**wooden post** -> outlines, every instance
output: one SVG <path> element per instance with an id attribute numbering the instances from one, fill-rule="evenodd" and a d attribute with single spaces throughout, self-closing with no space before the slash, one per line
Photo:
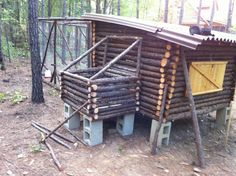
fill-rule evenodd
<path id="1" fill-rule="evenodd" d="M 54 68 L 53 74 L 54 72 L 53 77 L 54 75 L 54 84 L 56 84 L 57 74 L 57 68 L 56 63 L 57 65 L 56 58 L 56 47 L 57 43 L 56 45 L 57 31 L 57 21 L 55 21 L 54 24 L 54 66 L 53 64 Z"/>
<path id="2" fill-rule="evenodd" d="M 104 54 L 103 63 L 104 66 L 106 64 L 107 54 L 108 45 L 109 39 L 105 42 Z"/>
<path id="3" fill-rule="evenodd" d="M 205 166 L 204 156 L 204 152 L 203 150 L 201 138 L 199 126 L 197 116 L 196 108 L 194 100 L 192 93 L 192 89 L 190 84 L 188 68 L 187 66 L 185 54 L 183 49 L 181 52 L 181 57 L 184 74 L 185 81 L 186 85 L 186 89 L 189 102 L 189 105 L 191 109 L 191 114 L 193 122 L 193 126 L 195 135 L 195 141 L 197 150 L 197 154 L 200 168 Z"/>
<path id="4" fill-rule="evenodd" d="M 55 23 L 54 23 L 51 28 L 50 31 L 46 46 L 46 47 L 43 58 L 41 69 L 42 70 L 44 66 L 46 59 L 48 49 L 50 42 L 51 36 Z M 42 34 L 43 36 L 43 32 L 42 30 Z"/>
<path id="5" fill-rule="evenodd" d="M 157 153 L 157 149 L 156 151 L 157 145 L 158 135 L 161 128 L 162 122 L 163 122 L 163 118 L 165 107 L 166 100 L 168 87 L 168 84 L 165 84 L 164 91 L 164 93 L 162 101 L 161 109 L 160 111 L 159 122 L 155 131 L 154 137 L 151 150 L 151 154 L 154 155 Z"/>
<path id="6" fill-rule="evenodd" d="M 88 104 L 87 100 L 83 105 L 79 106 L 72 114 L 61 123 L 53 130 L 49 132 L 45 138 L 44 138 L 42 142 L 43 142 L 49 137 L 53 134 L 62 126 L 69 120 L 77 113 L 84 107 Z"/>
<path id="7" fill-rule="evenodd" d="M 90 80 L 92 80 L 96 78 L 104 72 L 114 64 L 118 61 L 125 55 L 134 47 L 139 43 L 141 39 L 139 39 L 137 40 L 125 50 L 120 54 L 112 60 L 102 69 L 90 78 Z"/>
<path id="8" fill-rule="evenodd" d="M 63 71 L 66 71 L 67 70 L 78 62 L 80 61 L 91 52 L 97 48 L 97 47 L 108 39 L 108 37 L 106 37 L 104 38 L 93 46 L 93 47 L 88 50 L 78 58 L 72 62 L 72 63 L 65 67 Z"/>
<path id="9" fill-rule="evenodd" d="M 138 49 L 137 62 L 136 76 L 139 76 L 140 68 L 140 64 L 141 66 L 140 62 L 141 64 L 141 56 L 142 44 L 142 40 L 141 38 L 139 44 Z"/>

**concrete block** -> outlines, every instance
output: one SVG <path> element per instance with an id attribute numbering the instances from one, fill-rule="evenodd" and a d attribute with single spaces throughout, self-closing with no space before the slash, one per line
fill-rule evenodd
<path id="1" fill-rule="evenodd" d="M 135 114 L 133 113 L 131 114 L 127 114 L 122 117 L 120 117 L 117 119 L 116 128 L 119 133 L 123 136 L 125 136 L 133 134 L 134 122 Z"/>
<path id="2" fill-rule="evenodd" d="M 103 120 L 93 121 L 85 116 L 83 118 L 83 138 L 84 142 L 88 144 L 90 146 L 94 146 L 102 143 L 103 141 Z"/>
<path id="3" fill-rule="evenodd" d="M 171 122 L 166 122 L 168 123 L 162 123 L 162 125 L 159 132 L 158 137 L 157 146 L 160 147 L 164 144 L 164 145 L 168 145 L 169 143 L 170 134 L 171 130 Z M 150 135 L 150 142 L 152 145 L 152 141 L 153 142 L 156 129 L 157 126 L 159 122 L 155 120 L 152 120 L 151 130 Z"/>
<path id="4" fill-rule="evenodd" d="M 227 108 L 225 107 L 226 108 L 218 109 L 216 112 L 216 121 L 217 127 L 221 127 L 225 125 L 226 124 L 227 114 Z"/>
<path id="5" fill-rule="evenodd" d="M 80 117 L 79 113 L 77 113 L 73 115 L 73 117 L 64 124 L 65 127 L 71 130 L 78 129 L 79 129 L 80 125 Z M 64 118 L 68 118 L 74 111 L 74 109 L 69 105 L 65 103 L 64 104 Z"/>
<path id="6" fill-rule="evenodd" d="M 231 107 L 227 107 L 226 110 L 226 120 L 229 120 L 231 113 Z"/>

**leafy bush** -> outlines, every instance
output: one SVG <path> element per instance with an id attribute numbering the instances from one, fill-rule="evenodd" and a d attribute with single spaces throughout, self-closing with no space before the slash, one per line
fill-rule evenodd
<path id="1" fill-rule="evenodd" d="M 2 92 L 0 92 L 0 101 L 1 103 L 5 101 L 7 96 L 8 95 Z"/>
<path id="2" fill-rule="evenodd" d="M 11 102 L 15 105 L 16 104 L 18 104 L 24 101 L 27 97 L 24 95 L 19 91 L 15 91 L 12 96 L 11 98 Z"/>

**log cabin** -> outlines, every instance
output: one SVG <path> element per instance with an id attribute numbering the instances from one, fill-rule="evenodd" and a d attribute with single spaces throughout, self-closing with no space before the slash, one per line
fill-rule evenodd
<path id="1" fill-rule="evenodd" d="M 75 109 L 86 101 L 88 101 L 87 107 L 82 108 L 81 114 L 88 116 L 91 123 L 100 121 L 104 119 L 123 116 L 137 112 L 156 121 L 160 120 L 166 123 L 171 121 L 190 117 L 194 114 L 199 116 L 214 111 L 220 112 L 229 106 L 234 94 L 235 85 L 236 59 L 236 35 L 213 31 L 211 35 L 207 35 L 190 34 L 189 27 L 171 24 L 148 22 L 130 18 L 107 15 L 95 14 L 86 14 L 79 20 L 91 22 L 91 29 L 90 38 L 92 45 L 90 49 L 69 65 L 61 72 L 61 96 L 64 102 L 68 104 Z M 85 56 L 89 56 L 89 68 L 85 69 L 77 69 L 73 66 L 82 60 Z M 128 124 L 133 127 L 132 120 Z M 125 126 L 125 119 L 121 124 Z"/>

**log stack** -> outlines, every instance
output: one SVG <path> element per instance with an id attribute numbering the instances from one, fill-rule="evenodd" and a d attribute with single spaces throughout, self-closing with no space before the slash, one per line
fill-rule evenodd
<path id="1" fill-rule="evenodd" d="M 140 82 L 137 76 L 124 73 L 120 70 L 116 70 L 112 68 L 103 73 L 103 75 L 98 78 L 93 80 L 89 79 L 103 67 L 94 67 L 92 68 L 83 69 L 67 72 L 69 71 L 63 71 L 61 74 L 61 97 L 65 102 L 69 104 L 76 109 L 77 107 L 81 106 L 84 102 L 89 101 L 87 107 L 82 109 L 81 113 L 86 115 L 94 119 L 94 120 L 103 119 L 119 116 L 129 113 L 133 113 L 139 110 L 139 95 L 140 87 L 139 89 Z"/>

